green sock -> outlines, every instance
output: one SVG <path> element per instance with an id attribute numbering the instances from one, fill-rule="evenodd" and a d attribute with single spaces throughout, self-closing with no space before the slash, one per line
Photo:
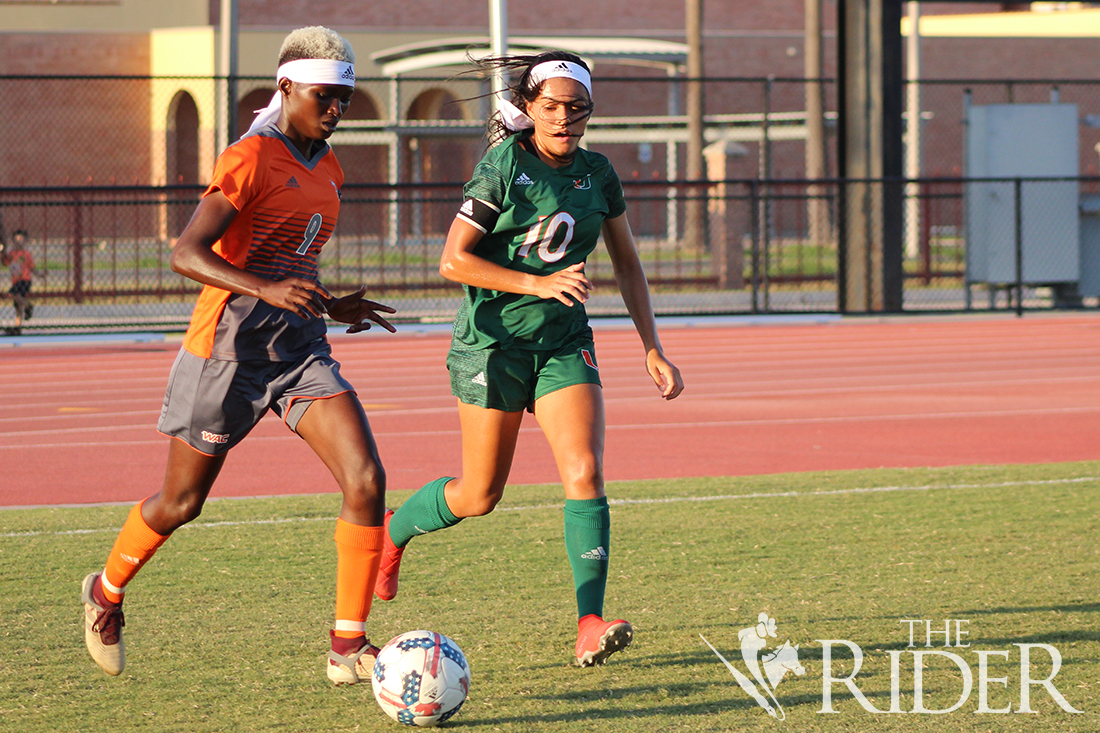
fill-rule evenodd
<path id="1" fill-rule="evenodd" d="M 396 547 L 404 547 L 412 537 L 453 526 L 461 521 L 448 508 L 444 495 L 444 488 L 453 477 L 443 477 L 427 484 L 416 492 L 398 508 L 390 519 L 389 530 L 390 537 Z"/>
<path id="2" fill-rule="evenodd" d="M 566 500 L 564 522 L 565 544 L 573 575 L 578 607 L 578 619 L 592 613 L 602 617 L 604 597 L 608 572 L 610 528 L 610 516 L 606 497 L 588 500 Z"/>

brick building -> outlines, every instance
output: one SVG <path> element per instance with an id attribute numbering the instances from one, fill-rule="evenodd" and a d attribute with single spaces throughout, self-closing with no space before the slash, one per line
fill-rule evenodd
<path id="1" fill-rule="evenodd" d="M 7 107 L 0 176 L 6 185 L 81 183 L 201 183 L 209 174 L 216 151 L 219 0 L 192 0 L 152 3 L 141 0 L 0 0 L 0 82 L 9 100 L 29 100 Z M 383 65 L 398 50 L 441 41 L 487 36 L 488 0 L 403 0 L 399 3 L 353 3 L 319 0 L 240 0 L 239 86 L 237 92 L 238 129 L 270 98 L 277 47 L 289 29 L 306 24 L 328 25 L 350 38 L 357 52 L 358 92 L 345 127 L 363 122 L 360 136 L 333 139 L 351 181 L 394 180 L 455 181 L 464 179 L 482 149 L 474 131 L 457 138 L 402 135 L 399 148 L 384 142 L 394 121 L 449 119 L 471 127 L 484 116 L 484 102 L 462 101 L 483 91 L 476 83 L 447 80 L 458 68 L 421 69 L 415 75 L 439 77 L 433 81 L 403 83 L 396 102 Z M 804 152 L 797 115 L 804 107 L 804 56 L 804 0 L 747 3 L 704 1 L 704 60 L 707 115 L 792 115 L 793 124 L 774 126 L 769 171 L 780 178 L 802 176 Z M 1100 12 L 1075 3 L 1035 5 L 1075 7 L 1061 12 L 1027 12 L 1027 4 L 922 3 L 923 79 L 1095 79 L 1090 60 L 1100 51 Z M 567 0 L 556 5 L 511 2 L 508 20 L 511 37 L 554 37 L 594 42 L 606 38 L 683 46 L 685 5 L 667 0 Z M 658 116 L 674 112 L 683 87 L 669 91 L 671 63 L 641 65 L 597 57 L 597 116 Z M 930 110 L 924 153 L 926 172 L 947 175 L 960 173 L 962 85 L 929 85 L 923 109 Z M 624 178 L 658 179 L 683 174 L 676 147 L 646 142 L 596 143 L 612 157 Z M 739 143 L 725 173 L 733 178 L 760 175 L 759 123 L 749 122 L 746 129 L 721 134 Z M 835 77 L 836 0 L 822 0 L 825 23 L 825 77 Z M 1093 129 L 1085 129 L 1081 170 L 1096 172 Z M 1100 113 L 1100 94 L 1081 91 L 1082 114 Z M 1042 85 L 1026 90 L 1027 101 L 1041 101 L 1051 90 Z M 976 100 L 1005 101 L 983 87 L 975 90 Z M 825 109 L 835 110 L 835 87 L 830 85 Z M 764 77 L 780 79 L 766 89 Z M 1061 88 L 1063 102 L 1072 90 Z M 125 76 L 125 80 L 88 77 Z"/>

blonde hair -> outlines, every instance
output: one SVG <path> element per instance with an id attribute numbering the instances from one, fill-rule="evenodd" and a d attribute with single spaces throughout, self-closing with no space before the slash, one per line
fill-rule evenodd
<path id="1" fill-rule="evenodd" d="M 294 30 L 284 40 L 280 49 L 278 62 L 280 66 L 291 61 L 306 59 L 320 59 L 340 61 L 355 64 L 355 55 L 350 42 L 331 29 L 321 26 L 311 26 Z"/>

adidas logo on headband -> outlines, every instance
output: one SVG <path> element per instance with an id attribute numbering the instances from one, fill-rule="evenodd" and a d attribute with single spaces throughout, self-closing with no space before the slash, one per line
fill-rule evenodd
<path id="1" fill-rule="evenodd" d="M 349 65 L 344 71 L 339 78 L 346 80 L 355 81 L 354 67 Z"/>

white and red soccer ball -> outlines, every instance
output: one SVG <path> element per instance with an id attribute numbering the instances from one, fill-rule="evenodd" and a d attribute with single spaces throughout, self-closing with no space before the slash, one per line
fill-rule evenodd
<path id="1" fill-rule="evenodd" d="M 425 630 L 405 632 L 391 640 L 380 650 L 372 675 L 372 686 L 376 701 L 389 716 L 400 723 L 411 726 L 432 727 L 447 720 L 459 711 L 467 696 L 471 679 L 470 668 L 462 651 L 454 641 L 442 634 Z"/>

